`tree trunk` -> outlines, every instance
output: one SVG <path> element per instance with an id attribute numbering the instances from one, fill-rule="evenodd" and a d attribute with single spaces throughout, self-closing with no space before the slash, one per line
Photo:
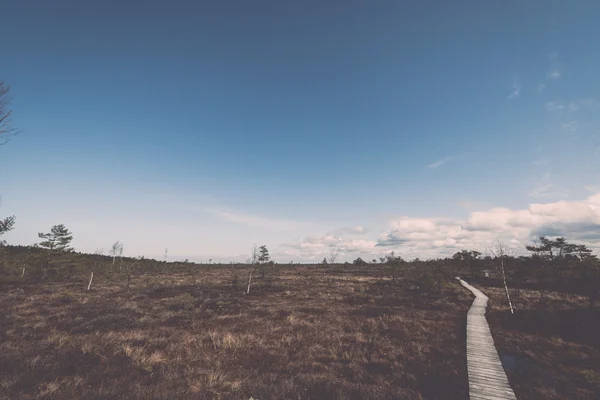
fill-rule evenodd
<path id="1" fill-rule="evenodd" d="M 503 257 L 501 260 L 501 268 L 503 280 L 505 291 L 507 298 L 511 314 L 514 314 L 514 310 L 513 307 L 510 297 L 506 279 L 505 275 L 504 262 Z"/>
<path id="2" fill-rule="evenodd" d="M 249 280 L 248 283 L 247 290 L 246 294 L 249 294 L 251 285 L 251 283 L 254 271 L 254 268 L 252 268 L 250 272 Z"/>

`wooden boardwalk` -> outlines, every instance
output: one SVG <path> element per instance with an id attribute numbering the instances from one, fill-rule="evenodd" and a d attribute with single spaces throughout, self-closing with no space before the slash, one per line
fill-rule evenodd
<path id="1" fill-rule="evenodd" d="M 517 400 L 509 383 L 495 347 L 485 315 L 488 301 L 488 297 L 479 290 L 457 277 L 461 284 L 472 292 L 475 297 L 467 317 L 467 359 L 469 386 L 470 400 Z"/>

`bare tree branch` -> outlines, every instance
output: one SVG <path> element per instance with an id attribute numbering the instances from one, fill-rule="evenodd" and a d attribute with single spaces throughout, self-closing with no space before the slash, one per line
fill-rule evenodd
<path id="1" fill-rule="evenodd" d="M 12 126 L 12 122 L 11 117 L 12 111 L 10 108 L 10 103 L 12 99 L 9 95 L 10 91 L 10 87 L 0 80 L 0 145 L 7 143 L 10 137 L 15 135 L 19 133 L 17 129 Z"/>
<path id="2" fill-rule="evenodd" d="M 502 277 L 506 295 L 510 310 L 511 314 L 514 314 L 514 310 L 512 302 L 510 298 L 509 290 L 507 284 L 505 272 L 505 258 L 512 256 L 512 251 L 511 253 L 507 245 L 498 240 L 494 247 L 489 248 L 489 252 L 494 258 L 496 262 L 496 268 L 499 273 Z"/>
<path id="3" fill-rule="evenodd" d="M 334 264 L 340 252 L 340 248 L 339 247 L 337 248 L 331 248 L 330 251 L 329 259 L 328 260 L 329 264 Z"/>

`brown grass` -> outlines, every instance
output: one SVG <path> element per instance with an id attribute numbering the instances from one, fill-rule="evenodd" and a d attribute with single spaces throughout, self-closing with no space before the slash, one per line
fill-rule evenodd
<path id="1" fill-rule="evenodd" d="M 573 294 L 550 292 L 542 299 L 540 292 L 535 290 L 511 290 L 511 296 L 514 300 L 516 311 L 515 315 L 510 314 L 503 289 L 492 287 L 481 288 L 491 299 L 487 317 L 499 352 L 504 360 L 509 380 L 519 400 L 536 399 L 556 400 L 561 399 L 600 399 L 600 312 L 591 310 L 587 299 Z"/>
<path id="2" fill-rule="evenodd" d="M 331 269 L 298 266 L 281 268 L 278 273 L 257 280 L 248 296 L 243 294 L 249 269 L 211 268 L 207 270 L 135 276 L 128 292 L 121 283 L 97 281 L 89 292 L 78 282 L 3 285 L 0 298 L 0 399 L 250 399 L 467 399 L 465 343 L 465 319 L 471 300 L 467 292 L 450 279 L 440 287 L 427 291 L 415 287 L 416 278 L 406 276 L 393 286 L 384 268 L 372 266 Z"/>

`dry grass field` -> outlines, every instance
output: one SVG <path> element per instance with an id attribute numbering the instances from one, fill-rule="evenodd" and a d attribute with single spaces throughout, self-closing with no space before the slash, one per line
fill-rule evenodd
<path id="1" fill-rule="evenodd" d="M 395 285 L 384 267 L 370 265 L 365 267 L 345 266 L 334 269 L 317 266 L 273 267 L 263 279 L 259 274 L 248 295 L 244 294 L 249 269 L 244 267 L 209 267 L 135 275 L 128 290 L 123 282 L 97 280 L 90 291 L 85 291 L 85 282 L 4 283 L 0 295 L 0 398 L 7 399 L 326 399 L 468 399 L 465 347 L 465 320 L 472 298 L 450 277 L 425 285 L 431 278 L 404 273 Z"/>
<path id="2" fill-rule="evenodd" d="M 590 309 L 587 298 L 567 293 L 547 292 L 542 299 L 540 291 L 523 289 L 510 291 L 516 310 L 516 314 L 510 315 L 503 288 L 479 286 L 491 298 L 487 316 L 496 345 L 505 365 L 508 377 L 518 399 L 523 400 L 543 399 L 552 400 L 591 400 L 600 399 L 600 312 Z"/>

